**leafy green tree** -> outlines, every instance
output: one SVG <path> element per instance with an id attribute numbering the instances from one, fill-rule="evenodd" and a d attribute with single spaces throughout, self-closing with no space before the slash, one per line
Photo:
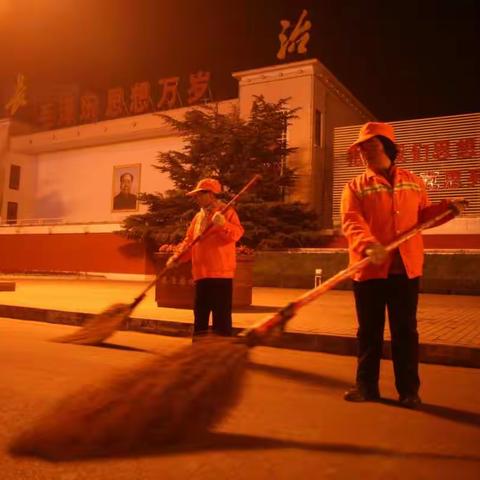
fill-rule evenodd
<path id="1" fill-rule="evenodd" d="M 154 167 L 169 175 L 176 188 L 163 194 L 142 194 L 139 199 L 149 207 L 147 213 L 128 216 L 124 222 L 123 227 L 127 237 L 152 241 L 157 245 L 168 243 L 176 243 L 182 239 L 187 227 L 197 208 L 185 193 L 193 188 L 200 178 L 210 177 L 219 180 L 223 187 L 222 199 L 227 202 L 240 190 L 253 175 L 259 173 L 262 177 L 261 181 L 237 203 L 236 207 L 246 232 L 240 243 L 253 248 L 277 248 L 318 246 L 322 239 L 318 232 L 319 227 L 316 215 L 308 206 L 299 202 L 288 202 L 288 191 L 295 183 L 295 171 L 288 166 L 287 158 L 297 149 L 288 145 L 286 139 L 286 128 L 296 116 L 296 110 L 288 107 L 287 98 L 274 103 L 266 102 L 262 95 L 254 98 L 250 116 L 246 119 L 241 118 L 237 110 L 221 114 L 217 105 L 191 109 L 181 121 L 166 115 L 160 115 L 183 138 L 184 146 L 182 150 L 160 152 Z"/>

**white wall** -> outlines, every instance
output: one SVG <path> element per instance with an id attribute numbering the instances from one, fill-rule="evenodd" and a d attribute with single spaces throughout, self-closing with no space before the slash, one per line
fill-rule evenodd
<path id="1" fill-rule="evenodd" d="M 167 174 L 163 174 L 153 167 L 159 152 L 182 149 L 182 141 L 160 116 L 151 113 L 132 117 L 127 117 L 50 131 L 13 135 L 0 145 L 0 202 L 4 194 L 2 211 L 6 211 L 6 201 L 15 201 L 19 203 L 19 220 L 42 219 L 62 219 L 68 223 L 110 222 L 114 224 L 135 211 L 112 212 L 113 166 L 141 164 L 140 192 L 150 193 L 163 192 L 173 187 Z M 8 178 L 1 179 L 2 170 L 7 171 L 11 162 L 22 166 L 20 191 L 13 191 L 8 188 Z M 220 111 L 226 112 L 237 106 L 239 100 L 230 100 L 218 103 Z M 171 116 L 181 120 L 190 106 L 165 112 Z M 139 206 L 139 213 L 146 211 L 147 206 Z"/>
<path id="2" fill-rule="evenodd" d="M 112 212 L 113 166 L 118 165 L 141 164 L 140 192 L 163 192 L 173 186 L 167 176 L 151 166 L 155 163 L 158 152 L 181 148 L 183 142 L 177 137 L 161 137 L 163 138 L 141 140 L 93 147 L 39 154 L 37 160 L 37 179 L 35 189 L 36 201 L 33 210 L 22 218 L 58 218 L 64 218 L 71 222 L 117 222 L 134 212 Z M 146 206 L 140 206 L 140 212 L 145 211 Z"/>
<path id="3" fill-rule="evenodd" d="M 244 118 L 250 114 L 254 95 L 263 95 L 268 102 L 276 102 L 283 98 L 289 98 L 288 103 L 289 108 L 301 108 L 297 113 L 298 118 L 294 119 L 288 129 L 288 141 L 291 146 L 297 147 L 297 151 L 288 157 L 288 165 L 296 170 L 297 178 L 295 187 L 289 194 L 289 199 L 313 203 L 311 177 L 312 141 L 312 121 L 314 62 L 306 61 L 293 64 L 279 65 L 235 73 L 233 75 L 239 82 L 240 113 Z"/>

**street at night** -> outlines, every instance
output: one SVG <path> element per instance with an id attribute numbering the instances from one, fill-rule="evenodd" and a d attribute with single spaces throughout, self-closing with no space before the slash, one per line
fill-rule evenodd
<path id="1" fill-rule="evenodd" d="M 68 332 L 76 327 L 9 319 L 0 319 L 1 371 L 0 388 L 3 393 L 0 402 L 2 480 L 158 479 L 213 478 L 235 479 L 348 478 L 476 479 L 479 474 L 480 411 L 477 399 L 480 382 L 478 369 L 421 364 L 423 406 L 418 410 L 401 409 L 396 402 L 391 363 L 385 360 L 382 365 L 382 403 L 353 404 L 342 400 L 343 392 L 350 386 L 356 360 L 351 357 L 260 347 L 253 349 L 244 390 L 240 403 L 217 429 L 192 443 L 173 445 L 168 449 L 155 447 L 123 457 L 78 460 L 69 462 L 49 462 L 33 458 L 16 458 L 7 453 L 7 445 L 20 432 L 29 426 L 34 418 L 64 396 L 89 384 L 101 384 L 104 377 L 117 376 L 155 355 L 169 353 L 189 343 L 190 339 L 180 339 L 130 332 L 118 332 L 110 343 L 101 348 L 52 343 L 49 339 Z M 96 428 L 92 425 L 85 425 L 86 429 Z"/>
<path id="2" fill-rule="evenodd" d="M 0 0 L 0 437 L 0 480 L 421 480 L 480 480 L 480 76 L 480 2 L 476 0 L 343 0 Z"/>

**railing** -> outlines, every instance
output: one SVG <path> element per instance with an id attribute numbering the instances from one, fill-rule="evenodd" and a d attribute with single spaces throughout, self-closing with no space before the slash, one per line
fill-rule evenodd
<path id="1" fill-rule="evenodd" d="M 116 221 L 107 220 L 99 221 L 70 221 L 64 218 L 34 218 L 30 219 L 20 219 L 14 220 L 0 221 L 0 227 L 12 227 L 35 226 L 47 226 L 70 225 L 87 225 L 110 224 L 117 224 L 122 222 Z"/>

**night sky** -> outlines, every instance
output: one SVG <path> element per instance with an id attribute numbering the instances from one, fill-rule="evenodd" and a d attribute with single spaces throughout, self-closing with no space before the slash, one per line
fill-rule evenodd
<path id="1" fill-rule="evenodd" d="M 287 61 L 317 58 L 378 118 L 387 121 L 480 111 L 480 95 L 477 91 L 480 77 L 480 2 L 476 0 L 420 0 L 416 1 L 286 0 L 230 0 L 0 0 L 0 81 L 5 89 L 19 72 L 26 74 L 30 86 L 71 83 L 105 92 L 107 88 L 121 85 L 127 87 L 135 81 L 150 80 L 153 84 L 163 77 L 179 76 L 187 82 L 188 74 L 200 69 L 212 72 L 211 88 L 215 100 L 237 97 L 237 84 L 230 72 L 281 63 L 275 56 L 279 47 L 280 19 L 289 19 L 294 25 L 305 7 L 308 11 L 308 19 L 313 23 L 307 56 L 293 55 Z"/>

